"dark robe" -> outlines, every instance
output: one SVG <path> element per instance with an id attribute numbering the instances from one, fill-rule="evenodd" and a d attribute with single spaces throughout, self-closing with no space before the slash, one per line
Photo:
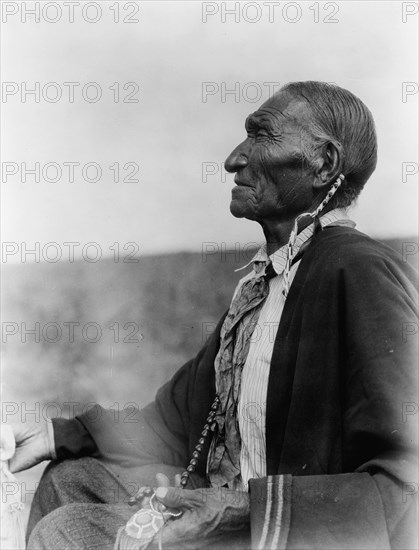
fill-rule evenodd
<path id="1" fill-rule="evenodd" d="M 261 540 L 263 548 L 327 549 L 418 548 L 413 531 L 415 523 L 414 503 L 417 492 L 417 327 L 417 280 L 415 271 L 391 249 L 348 227 L 329 227 L 317 234 L 303 256 L 286 301 L 274 346 L 268 385 L 266 425 L 267 457 L 267 477 L 250 481 L 252 545 L 257 548 Z M 59 459 L 94 454 L 104 460 L 128 469 L 158 462 L 185 467 L 197 442 L 215 393 L 214 378 L 214 359 L 218 350 L 221 319 L 214 333 L 197 357 L 187 363 L 158 391 L 155 401 L 140 411 L 126 411 L 116 423 L 115 413 L 97 407 L 73 420 L 55 420 L 57 454 Z M 196 471 L 205 477 L 207 444 Z"/>

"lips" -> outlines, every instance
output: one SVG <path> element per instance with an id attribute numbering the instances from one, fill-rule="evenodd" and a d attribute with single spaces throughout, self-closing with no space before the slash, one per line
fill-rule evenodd
<path id="1" fill-rule="evenodd" d="M 234 179 L 235 184 L 239 186 L 247 187 L 251 187 L 252 186 L 242 181 L 240 181 L 236 176 Z"/>

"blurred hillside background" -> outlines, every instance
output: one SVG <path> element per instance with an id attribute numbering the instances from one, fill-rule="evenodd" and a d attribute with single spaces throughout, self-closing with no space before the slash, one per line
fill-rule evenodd
<path id="1" fill-rule="evenodd" d="M 141 407 L 152 399 L 157 389 L 186 361 L 195 355 L 213 330 L 223 312 L 228 308 L 235 285 L 247 271 L 234 272 L 253 256 L 254 249 L 224 253 L 181 253 L 166 255 L 145 256 L 137 263 L 116 263 L 110 258 L 96 264 L 80 261 L 70 264 L 35 264 L 8 266 L 3 269 L 3 287 L 9 289 L 3 295 L 3 398 L 27 412 L 39 410 L 39 416 L 47 415 L 68 417 L 71 411 L 69 403 L 73 403 L 73 412 L 78 413 L 91 402 L 98 402 L 106 407 L 135 403 Z M 417 269 L 417 238 L 383 241 L 398 252 Z"/>
<path id="2" fill-rule="evenodd" d="M 24 266 L 9 266 L 4 270 L 3 283 L 8 290 L 3 300 L 3 330 L 8 325 L 9 337 L 3 332 L 7 342 L 4 346 L 4 389 L 12 401 L 35 402 L 60 404 L 64 415 L 68 411 L 63 404 L 69 401 L 79 402 L 81 406 L 95 400 L 108 407 L 117 401 L 122 406 L 129 401 L 144 405 L 151 399 L 155 391 L 172 373 L 197 352 L 228 305 L 235 285 L 242 274 L 233 272 L 239 266 L 234 255 L 211 255 L 204 261 L 200 253 L 180 253 L 168 255 L 145 256 L 137 263 L 115 263 L 111 258 L 92 264 L 81 261 L 70 264 L 31 264 Z M 69 327 L 70 322 L 78 323 L 71 338 Z M 35 329 L 35 322 L 39 327 L 36 334 L 27 332 Z"/>

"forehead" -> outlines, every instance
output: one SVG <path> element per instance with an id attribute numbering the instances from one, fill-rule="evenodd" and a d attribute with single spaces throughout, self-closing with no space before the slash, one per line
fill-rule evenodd
<path id="1" fill-rule="evenodd" d="M 310 109 L 308 104 L 301 99 L 297 98 L 285 90 L 277 92 L 273 97 L 268 100 L 256 111 L 247 117 L 247 122 L 255 124 L 266 123 L 275 125 L 287 122 L 292 122 L 302 124 L 310 117 Z"/>

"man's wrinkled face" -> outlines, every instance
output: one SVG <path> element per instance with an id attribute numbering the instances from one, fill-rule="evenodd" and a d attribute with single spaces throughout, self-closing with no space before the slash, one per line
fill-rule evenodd
<path id="1" fill-rule="evenodd" d="M 308 126 L 310 111 L 306 103 L 291 96 L 285 91 L 277 93 L 246 119 L 247 139 L 238 145 L 225 161 L 226 171 L 236 172 L 235 179 L 236 186 L 232 190 L 232 200 L 229 208 L 234 216 L 259 221 L 274 219 L 280 221 L 290 219 L 310 206 L 312 199 L 312 190 L 313 172 L 301 161 L 302 137 L 302 129 Z"/>

